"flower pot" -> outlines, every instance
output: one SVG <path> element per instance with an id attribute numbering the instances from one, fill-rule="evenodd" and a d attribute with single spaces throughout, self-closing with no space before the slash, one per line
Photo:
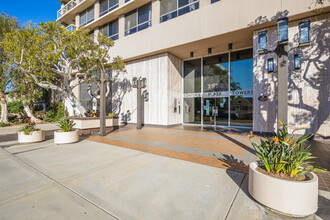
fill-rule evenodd
<path id="1" fill-rule="evenodd" d="M 74 143 L 79 141 L 79 135 L 77 130 L 73 130 L 75 131 L 66 132 L 58 131 L 54 131 L 54 143 L 57 144 L 63 144 Z"/>
<path id="2" fill-rule="evenodd" d="M 284 214 L 300 217 L 307 216 L 313 214 L 317 211 L 318 203 L 318 177 L 313 173 L 306 173 L 310 180 L 304 181 L 292 181 L 281 179 L 264 174 L 255 169 L 258 167 L 257 162 L 251 162 L 249 166 L 249 179 L 248 190 L 250 194 L 255 200 L 264 205 L 276 211 L 278 211 Z"/>
<path id="3" fill-rule="evenodd" d="M 40 142 L 45 140 L 45 132 L 42 130 L 38 130 L 40 131 L 33 131 L 28 135 L 24 134 L 24 132 L 18 132 L 18 143 L 31 143 Z"/>

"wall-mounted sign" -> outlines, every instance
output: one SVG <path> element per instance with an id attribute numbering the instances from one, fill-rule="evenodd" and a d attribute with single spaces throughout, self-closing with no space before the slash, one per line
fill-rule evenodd
<path id="1" fill-rule="evenodd" d="M 187 93 L 183 95 L 184 98 L 188 98 L 201 97 L 201 94 L 199 93 Z"/>
<path id="2" fill-rule="evenodd" d="M 259 101 L 267 101 L 268 100 L 268 96 L 264 95 L 260 96 L 258 98 Z"/>
<path id="3" fill-rule="evenodd" d="M 183 97 L 186 98 L 202 97 L 205 98 L 217 98 L 221 97 L 236 96 L 240 96 L 253 95 L 253 90 L 243 90 L 241 91 L 225 91 L 209 92 L 201 94 L 202 93 L 189 93 L 183 94 Z"/>

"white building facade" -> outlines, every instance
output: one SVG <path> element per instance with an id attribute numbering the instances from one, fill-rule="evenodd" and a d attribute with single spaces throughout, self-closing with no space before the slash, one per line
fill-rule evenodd
<path id="1" fill-rule="evenodd" d="M 322 6 L 316 6 L 312 0 L 157 0 L 151 1 L 145 0 L 58 0 L 63 3 L 56 19 L 71 30 L 82 26 L 88 28 L 94 36 L 100 32 L 110 37 L 116 42 L 111 52 L 112 56 L 121 56 L 126 64 L 126 71 L 113 78 L 110 108 L 115 115 L 119 116 L 122 123 L 136 123 L 137 90 L 132 87 L 133 76 L 146 78 L 147 85 L 143 91 L 142 116 L 142 123 L 146 125 L 161 126 L 171 126 L 180 124 L 199 126 L 222 126 L 248 128 L 256 132 L 271 132 L 278 127 L 278 119 L 293 126 L 302 126 L 309 127 L 309 131 L 324 137 L 329 136 L 329 94 L 330 88 L 329 69 L 330 65 L 329 60 L 329 19 L 330 3 L 326 1 Z M 315 12 L 315 7 L 322 7 L 322 13 Z"/>

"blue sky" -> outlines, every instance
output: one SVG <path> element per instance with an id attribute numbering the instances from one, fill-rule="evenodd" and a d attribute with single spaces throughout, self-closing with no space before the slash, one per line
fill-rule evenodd
<path id="1" fill-rule="evenodd" d="M 51 21 L 55 21 L 56 19 L 57 12 L 60 8 L 60 2 L 56 0 L 4 0 L 0 0 L 0 12 L 4 12 L 9 15 L 17 18 L 20 23 L 25 23 L 30 21 L 34 23 L 38 23 L 42 21 L 44 22 Z"/>

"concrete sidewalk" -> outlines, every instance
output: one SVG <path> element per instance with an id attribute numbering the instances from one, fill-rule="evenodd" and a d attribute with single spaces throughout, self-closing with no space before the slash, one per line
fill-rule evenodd
<path id="1" fill-rule="evenodd" d="M 71 145 L 54 145 L 53 140 L 35 144 L 18 145 L 16 141 L 0 142 L 0 219 L 164 219 L 286 219 L 282 216 L 274 213 L 258 205 L 249 196 L 247 190 L 248 175 L 242 173 L 175 159 L 133 150 L 85 140 Z M 305 219 L 330 219 L 330 192 L 320 191 L 319 202 L 320 207 L 316 216 L 311 216 Z"/>

